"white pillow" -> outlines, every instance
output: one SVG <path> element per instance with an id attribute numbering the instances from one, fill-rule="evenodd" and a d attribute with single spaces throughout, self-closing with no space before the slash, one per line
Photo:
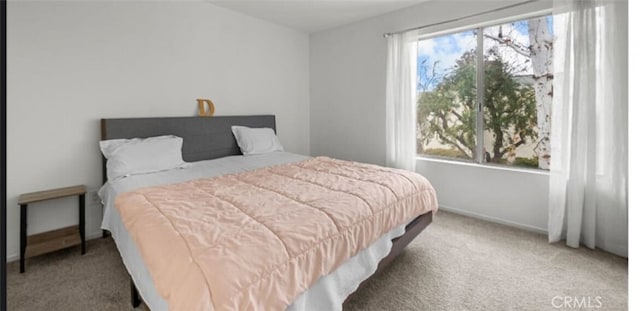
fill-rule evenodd
<path id="1" fill-rule="evenodd" d="M 232 126 L 231 128 L 234 136 L 235 136 L 237 143 L 244 155 L 252 155 L 273 152 L 284 150 L 273 129 L 269 128 L 252 128 L 241 126 Z"/>
<path id="2" fill-rule="evenodd" d="M 148 173 L 182 167 L 187 164 L 183 161 L 182 154 L 182 150 L 183 138 L 171 135 L 146 138 L 122 139 L 106 140 L 100 142 L 100 147 L 103 154 L 107 160 L 107 176 L 110 181 L 135 174 Z"/>

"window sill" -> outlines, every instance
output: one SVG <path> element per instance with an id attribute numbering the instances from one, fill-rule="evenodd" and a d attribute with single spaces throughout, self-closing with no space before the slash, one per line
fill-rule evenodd
<path id="1" fill-rule="evenodd" d="M 549 176 L 549 171 L 545 170 L 537 169 L 532 169 L 494 164 L 490 164 L 460 161 L 450 160 L 419 155 L 416 158 L 417 161 L 421 161 L 442 163 L 456 165 L 467 166 L 479 168 L 498 170 L 515 172 L 533 174 Z"/>

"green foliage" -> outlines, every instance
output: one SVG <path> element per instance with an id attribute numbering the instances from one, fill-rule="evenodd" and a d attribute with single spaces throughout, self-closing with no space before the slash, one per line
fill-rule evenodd
<path id="1" fill-rule="evenodd" d="M 520 157 L 516 157 L 514 161 L 513 165 L 518 166 L 523 166 L 527 167 L 538 168 L 538 159 L 537 157 L 527 158 Z"/>
<path id="2" fill-rule="evenodd" d="M 496 56 L 494 61 L 485 60 L 485 95 L 484 128 L 493 134 L 494 142 L 492 150 L 486 150 L 492 154 L 492 162 L 496 162 L 518 146 L 525 143 L 527 139 L 532 140 L 537 139 L 536 124 L 536 100 L 533 88 L 519 83 L 510 72 L 511 67 Z"/>
<path id="3" fill-rule="evenodd" d="M 429 148 L 425 150 L 424 149 L 424 154 L 428 154 L 429 155 L 445 157 L 454 158 L 460 158 L 464 159 L 467 158 L 465 154 L 460 151 L 455 149 L 433 148 Z"/>
<path id="4" fill-rule="evenodd" d="M 475 154 L 474 146 L 475 142 L 476 94 L 475 77 L 476 73 L 475 66 L 469 65 L 475 63 L 475 53 L 467 52 L 456 62 L 452 74 L 445 76 L 434 91 L 421 93 L 417 110 L 419 122 L 424 122 L 426 131 L 423 135 L 428 139 L 437 139 L 444 144 L 454 147 L 467 158 L 473 158 Z"/>
<path id="5" fill-rule="evenodd" d="M 475 158 L 476 123 L 476 62 L 475 51 L 471 50 L 462 55 L 449 74 L 445 75 L 435 89 L 420 94 L 417 110 L 420 127 L 423 131 L 422 136 L 427 140 L 436 139 L 441 143 L 456 149 L 465 158 Z M 514 69 L 497 55 L 489 53 L 485 58 L 485 86 L 484 129 L 492 134 L 495 142 L 486 151 L 491 162 L 500 163 L 519 146 L 537 138 L 536 125 L 536 100 L 533 88 L 519 82 L 513 74 Z"/>

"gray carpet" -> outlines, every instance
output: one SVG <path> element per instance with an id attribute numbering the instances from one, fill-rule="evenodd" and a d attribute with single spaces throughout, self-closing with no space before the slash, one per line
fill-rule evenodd
<path id="1" fill-rule="evenodd" d="M 557 310 L 552 304 L 552 298 L 566 296 L 590 299 L 592 308 L 600 302 L 602 310 L 627 310 L 628 260 L 607 253 L 585 249 L 572 249 L 559 244 L 549 245 L 544 236 L 449 213 L 439 212 L 432 223 L 389 268 L 363 286 L 345 306 L 345 310 Z M 129 280 L 113 242 L 109 238 L 88 241 L 87 254 L 80 256 L 78 247 L 27 260 L 26 273 L 19 275 L 17 261 L 8 265 L 8 310 L 131 310 L 129 303 Z"/>

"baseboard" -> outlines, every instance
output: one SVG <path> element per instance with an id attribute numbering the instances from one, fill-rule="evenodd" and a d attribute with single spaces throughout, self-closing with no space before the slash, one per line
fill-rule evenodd
<path id="1" fill-rule="evenodd" d="M 18 260 L 19 258 L 19 254 L 16 253 L 14 254 L 7 255 L 7 263 Z"/>
<path id="2" fill-rule="evenodd" d="M 86 240 L 90 240 L 100 238 L 102 237 L 102 230 L 99 231 L 89 234 L 88 233 L 85 237 Z M 19 253 L 16 253 L 12 254 L 8 254 L 7 257 L 7 263 L 19 260 Z"/>
<path id="3" fill-rule="evenodd" d="M 541 228 L 533 226 L 499 218 L 476 213 L 447 206 L 443 205 L 439 205 L 439 209 L 444 211 L 462 215 L 483 220 L 500 224 L 517 228 L 532 232 L 546 235 L 548 233 L 546 229 Z"/>

